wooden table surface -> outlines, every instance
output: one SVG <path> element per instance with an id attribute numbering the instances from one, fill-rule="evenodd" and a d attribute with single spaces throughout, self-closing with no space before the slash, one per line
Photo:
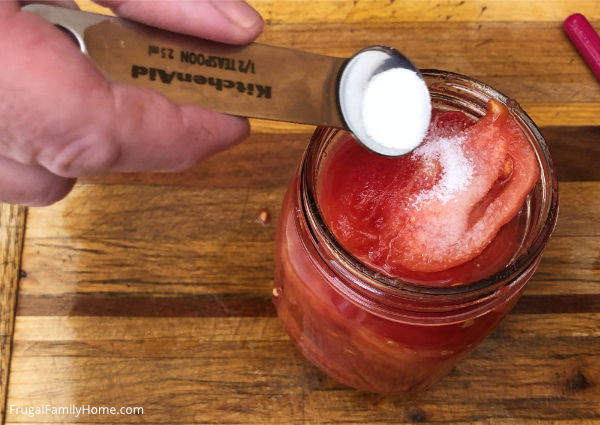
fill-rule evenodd
<path id="1" fill-rule="evenodd" d="M 600 425 L 600 85 L 564 35 L 560 24 L 571 12 L 583 12 L 600 31 L 600 0 L 343 0 L 251 1 L 267 20 L 261 42 L 347 57 L 365 45 L 382 44 L 398 47 L 420 67 L 443 69 L 467 74 L 484 81 L 518 100 L 540 126 L 560 172 L 560 220 L 539 268 L 516 307 L 495 332 L 441 382 L 426 392 L 407 396 L 384 396 L 362 393 L 340 385 L 313 367 L 298 353 L 282 329 L 272 304 L 274 234 L 282 197 L 313 129 L 307 126 L 253 121 L 253 135 L 243 144 L 180 174 L 106 175 L 80 181 L 68 198 L 48 208 L 1 207 L 0 397 L 5 423 L 315 424 L 328 423 L 542 424 Z M 143 415 L 96 415 L 44 414 L 28 417 L 16 408 L 43 406 L 143 406 Z"/>

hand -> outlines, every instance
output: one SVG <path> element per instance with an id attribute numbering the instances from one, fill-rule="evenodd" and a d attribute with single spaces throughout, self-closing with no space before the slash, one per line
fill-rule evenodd
<path id="1" fill-rule="evenodd" d="M 249 134 L 249 125 L 246 119 L 217 113 L 196 106 L 175 104 L 161 95 L 148 90 L 107 81 L 64 33 L 36 15 L 20 10 L 20 2 L 11 0 L 0 3 L 0 201 L 35 206 L 47 205 L 63 198 L 71 190 L 76 178 L 104 172 L 175 171 L 187 168 L 209 155 L 238 143 Z M 103 1 L 98 2 L 110 8 L 118 15 L 160 28 L 232 44 L 249 43 L 262 31 L 263 21 L 255 11 L 243 1 L 223 0 L 181 1 Z M 75 3 L 55 2 L 72 8 Z"/>

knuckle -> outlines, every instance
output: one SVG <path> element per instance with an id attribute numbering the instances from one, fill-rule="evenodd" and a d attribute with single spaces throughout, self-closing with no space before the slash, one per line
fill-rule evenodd
<path id="1" fill-rule="evenodd" d="M 117 144 L 111 142 L 109 138 L 98 137 L 94 135 L 80 138 L 53 150 L 44 150 L 38 157 L 38 163 L 46 168 L 53 173 L 63 177 L 81 177 L 93 175 L 105 171 L 110 170 L 117 162 L 120 156 L 120 150 Z"/>

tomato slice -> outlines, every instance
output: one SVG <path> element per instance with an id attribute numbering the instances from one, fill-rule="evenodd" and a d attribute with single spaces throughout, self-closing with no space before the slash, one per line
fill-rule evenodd
<path id="1" fill-rule="evenodd" d="M 534 153 L 528 141 L 504 105 L 491 99 L 486 116 L 474 123 L 462 112 L 434 112 L 427 138 L 420 147 L 410 154 L 399 158 L 384 158 L 350 144 L 343 145 L 331 155 L 322 175 L 319 193 L 321 208 L 326 222 L 345 248 L 364 262 L 395 275 L 406 269 L 419 272 L 436 272 L 446 270 L 464 263 L 479 255 L 493 239 L 501 228 L 516 216 L 539 176 L 539 167 Z"/>

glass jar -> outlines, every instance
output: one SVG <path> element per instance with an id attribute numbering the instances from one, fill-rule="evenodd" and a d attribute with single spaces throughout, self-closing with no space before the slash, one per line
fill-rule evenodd
<path id="1" fill-rule="evenodd" d="M 322 219 L 316 189 L 323 160 L 344 134 L 342 130 L 331 128 L 318 128 L 314 134 L 283 202 L 276 241 L 276 271 L 273 297 L 280 319 L 293 342 L 308 359 L 330 376 L 347 385 L 370 392 L 385 393 L 399 393 L 423 389 L 439 380 L 463 357 L 472 350 L 492 331 L 515 304 L 538 265 L 543 251 L 556 224 L 558 209 L 558 186 L 556 174 L 546 144 L 536 126 L 518 104 L 490 87 L 465 76 L 437 70 L 423 70 L 423 75 L 430 89 L 433 107 L 442 110 L 460 110 L 476 120 L 485 115 L 487 102 L 491 97 L 506 105 L 533 148 L 540 167 L 540 177 L 521 209 L 523 219 L 517 247 L 511 259 L 502 269 L 485 279 L 459 286 L 435 287 L 420 285 L 387 276 L 360 262 L 342 247 Z"/>

